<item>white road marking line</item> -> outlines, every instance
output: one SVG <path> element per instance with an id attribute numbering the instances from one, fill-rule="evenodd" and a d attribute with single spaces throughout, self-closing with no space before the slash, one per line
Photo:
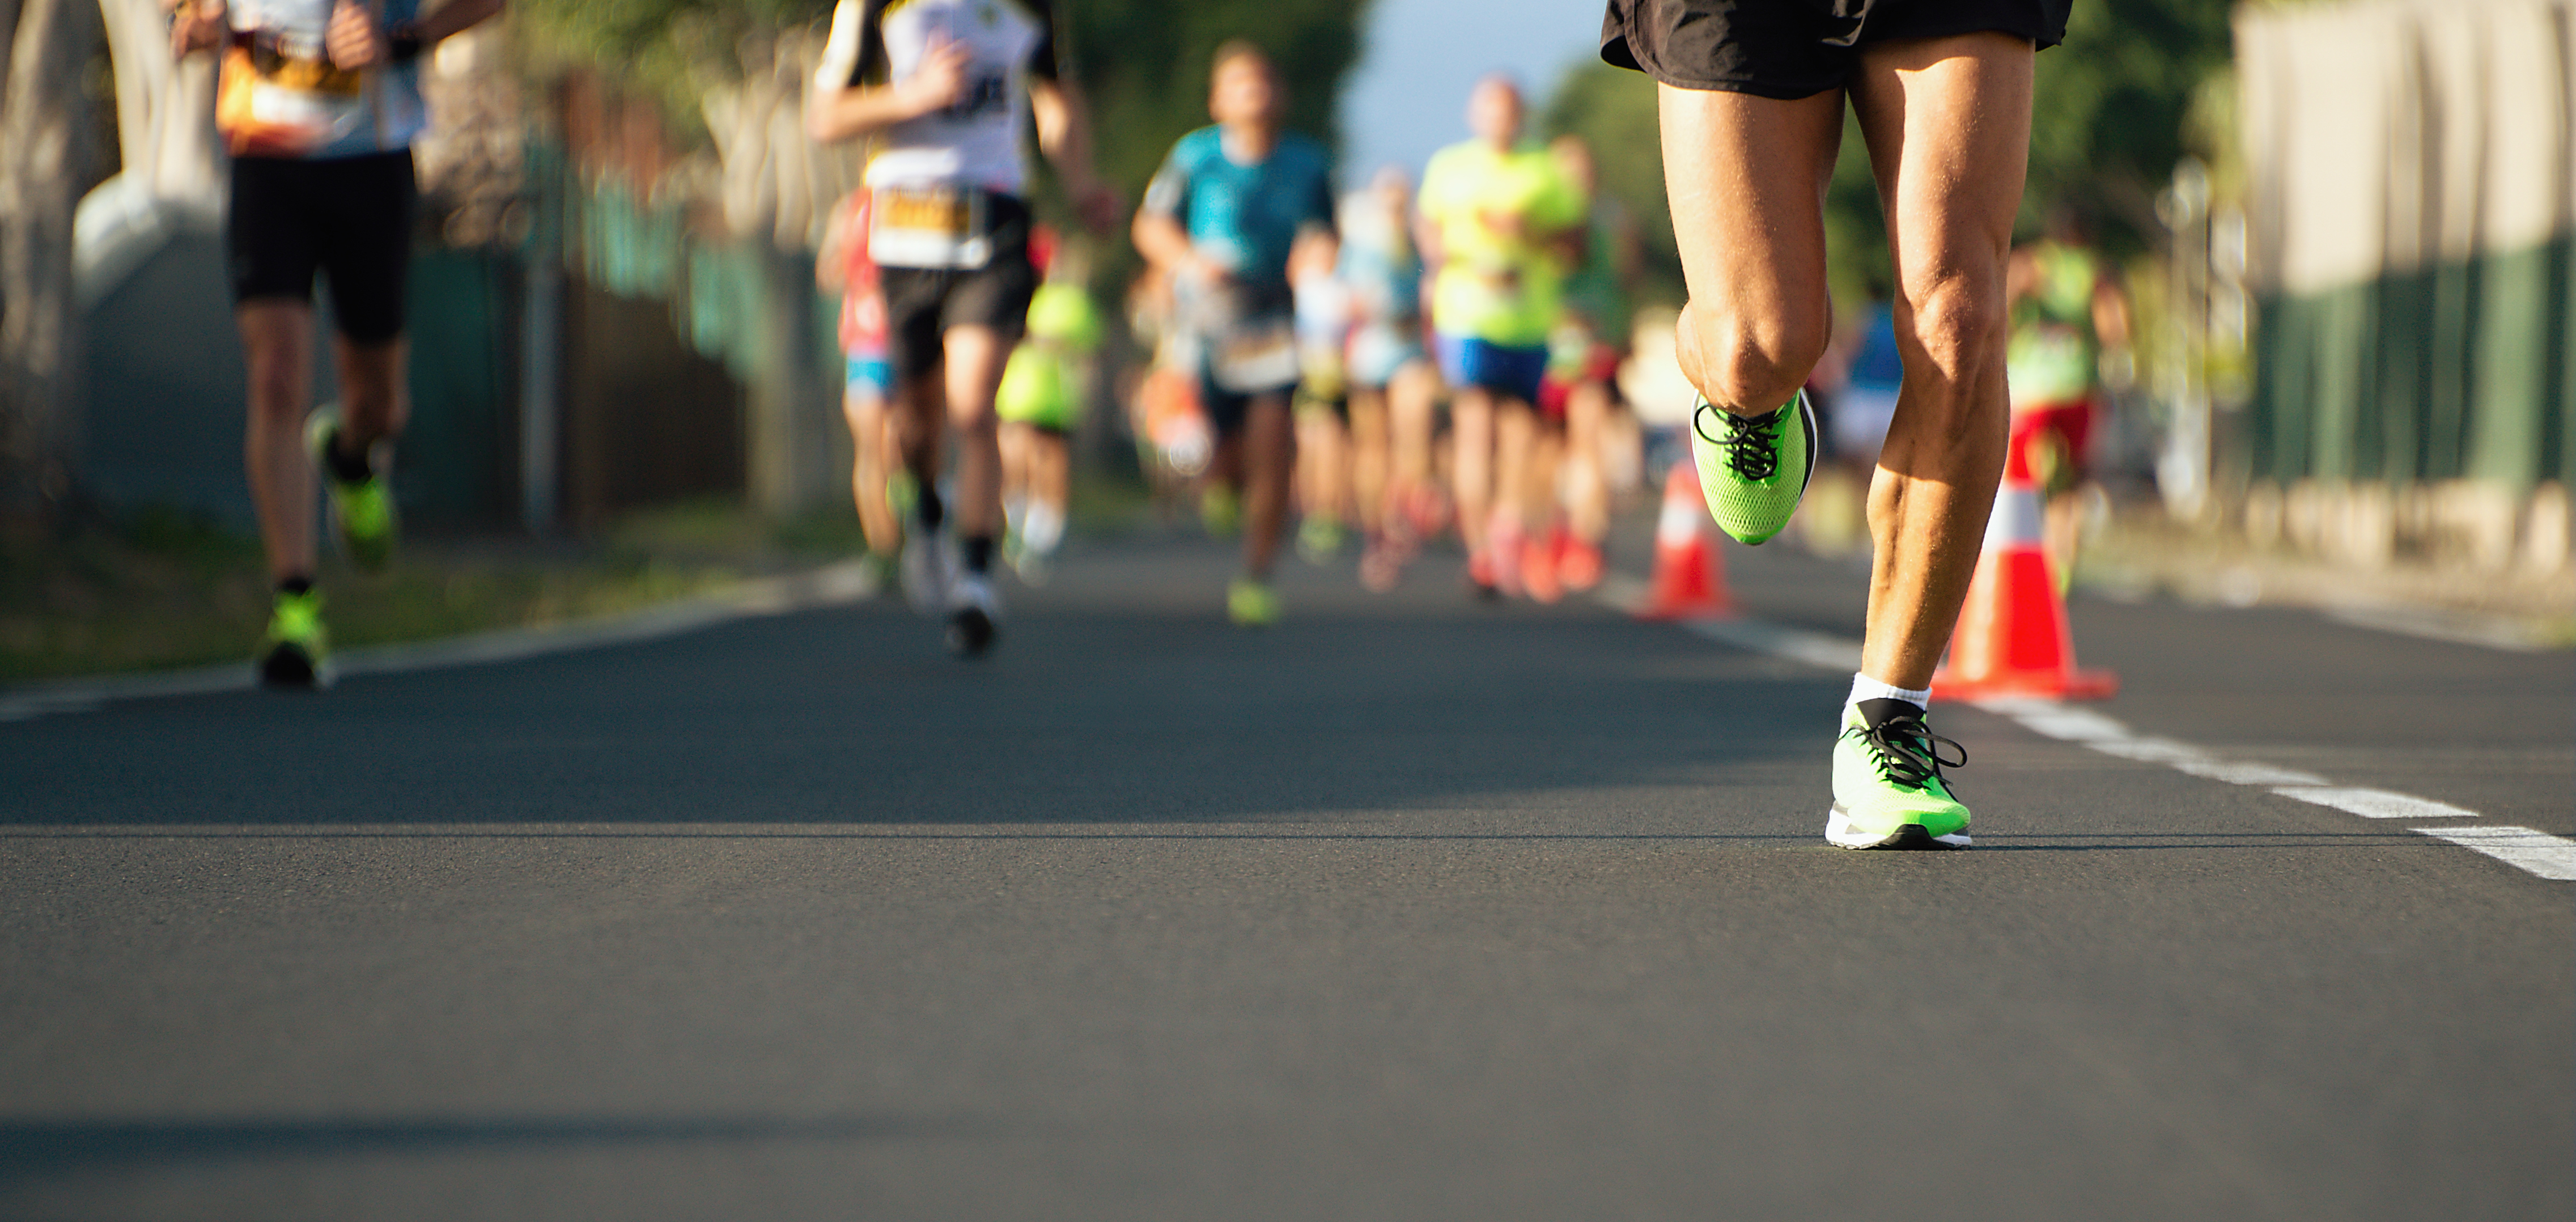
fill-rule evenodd
<path id="1" fill-rule="evenodd" d="M 2189 775 L 2268 790 L 2276 794 L 2370 818 L 2482 818 L 2481 813 L 2447 803 L 2383 789 L 2334 785 L 2316 774 L 2255 761 L 2226 760 L 2190 743 L 2136 734 L 2114 718 L 2045 698 L 2009 697 L 1974 701 L 1975 706 L 2013 719 L 2033 732 L 2120 758 L 2170 766 Z M 1861 643 L 1750 619 L 1686 622 L 1694 633 L 1733 646 L 1837 670 L 1857 670 Z M 2409 829 L 2468 847 L 2546 879 L 2576 881 L 2576 842 L 2520 827 Z M 1601 601 L 1626 611 L 1640 587 L 1612 590 L 1606 582 Z"/>
<path id="2" fill-rule="evenodd" d="M 2092 711 L 2071 707 L 2046 698 L 2010 697 L 1976 701 L 1978 707 L 2012 717 L 2034 732 L 2056 739 L 2081 742 L 2114 741 L 2127 738 L 2131 731 L 2122 723 Z"/>
<path id="3" fill-rule="evenodd" d="M 2388 790 L 2364 787 L 2312 786 L 2281 786 L 2272 788 L 2273 793 L 2375 819 L 2438 818 L 2480 818 L 2479 812 L 2437 801 Z"/>
<path id="4" fill-rule="evenodd" d="M 1861 664 L 1861 648 L 1859 642 L 1750 619 L 1684 621 L 1686 627 L 1699 635 L 1755 652 L 1765 653 L 1830 669 L 1857 671 Z"/>
<path id="5" fill-rule="evenodd" d="M 850 561 L 805 572 L 749 581 L 721 592 L 611 618 L 570 624 L 493 631 L 444 640 L 337 650 L 330 660 L 336 676 L 379 675 L 501 662 L 670 637 L 730 621 L 862 601 L 875 594 L 875 583 L 862 562 Z M 0 690 L 0 722 L 25 720 L 54 713 L 88 711 L 114 701 L 248 690 L 257 685 L 253 667 L 245 662 L 160 673 L 59 680 Z"/>
<path id="6" fill-rule="evenodd" d="M 2423 827 L 2410 830 L 2466 847 L 2546 879 L 2576 881 L 2576 841 L 2517 826 L 2488 826 L 2484 827 Z"/>
<path id="7" fill-rule="evenodd" d="M 2327 779 L 2312 773 L 2258 762 L 2222 761 L 2191 762 L 2175 761 L 2171 766 L 2188 774 L 2233 784 L 2250 786 L 2301 785 L 2322 786 L 2328 784 Z"/>
<path id="8" fill-rule="evenodd" d="M 2097 739 L 2084 744 L 2097 752 L 2140 762 L 2164 764 L 2178 768 L 2185 764 L 2215 764 L 2222 762 L 2203 749 L 2170 739 L 2151 737 L 2118 739 Z"/>
<path id="9" fill-rule="evenodd" d="M 2545 622 L 2519 617 L 2401 606 L 2355 604 L 2322 608 L 2322 613 L 2329 619 L 2354 626 L 2448 643 L 2471 645 L 2512 652 L 2541 652 L 2563 643 Z"/>

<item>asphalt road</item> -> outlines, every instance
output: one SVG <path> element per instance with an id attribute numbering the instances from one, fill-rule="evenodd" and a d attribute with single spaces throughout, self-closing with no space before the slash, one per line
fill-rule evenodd
<path id="1" fill-rule="evenodd" d="M 1944 705 L 1934 724 L 1966 745 L 1977 849 L 1951 854 L 1854 854 L 1821 843 L 1830 739 L 1847 676 L 1583 605 L 1472 607 L 1440 563 L 1392 598 L 1364 596 L 1342 572 L 1291 571 L 1286 625 L 1244 634 L 1219 619 L 1220 550 L 1173 540 L 1088 545 L 1044 592 L 1018 593 L 1002 651 L 976 666 L 943 657 L 933 628 L 888 603 L 739 620 L 680 637 L 497 665 L 362 677 L 319 699 L 232 692 L 131 702 L 0 727 L 0 1218 L 1563 1219 L 2567 1219 L 2576 1207 L 2576 887 L 2409 830 L 2413 827 L 2111 754 L 1992 711 Z M 2469 808 L 2456 822 L 2576 834 L 2576 659 L 2413 640 L 2290 612 L 2078 601 L 2078 645 L 2126 683 L 2099 711 L 2140 737 Z M 1856 636 L 1861 579 L 1853 569 L 1772 550 L 1730 553 L 1737 591 L 1765 621 Z"/>

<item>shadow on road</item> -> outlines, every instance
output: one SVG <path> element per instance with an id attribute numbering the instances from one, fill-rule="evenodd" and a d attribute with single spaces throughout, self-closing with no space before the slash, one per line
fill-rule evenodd
<path id="1" fill-rule="evenodd" d="M 141 702 L 0 728 L 0 826 L 694 825 L 1178 824 L 1449 810 L 1546 814 L 1578 792 L 1706 786 L 1718 770 L 1778 769 L 1781 785 L 1819 787 L 1842 683 L 1833 676 L 1721 650 L 1666 626 L 1636 624 L 1592 604 L 1477 606 L 1436 573 L 1387 599 L 1364 595 L 1339 575 L 1303 570 L 1287 583 L 1292 617 L 1270 632 L 1240 632 L 1223 622 L 1218 602 L 1229 560 L 1218 550 L 1164 549 L 1109 554 L 1020 599 L 1003 650 L 983 664 L 960 664 L 941 653 L 935 627 L 888 603 L 733 623 L 668 640 L 514 663 L 358 679 L 317 701 L 241 693 Z"/>

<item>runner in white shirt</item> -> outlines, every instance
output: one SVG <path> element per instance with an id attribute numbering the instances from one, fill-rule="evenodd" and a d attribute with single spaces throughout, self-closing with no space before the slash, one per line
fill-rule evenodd
<path id="1" fill-rule="evenodd" d="M 872 198 L 869 251 L 881 271 L 902 451 L 920 492 L 902 568 L 916 605 L 946 616 L 949 645 L 962 656 L 980 656 L 994 641 L 999 608 L 988 574 L 1003 526 L 995 397 L 1007 359 L 1021 335 L 1037 278 L 1026 250 L 1031 223 L 1021 142 L 1029 118 L 1087 224 L 1104 232 L 1117 221 L 1118 201 L 1092 176 L 1087 118 L 1076 85 L 1058 74 L 1054 20 L 1046 0 L 841 0 L 807 111 L 811 136 L 827 144 L 872 135 L 877 145 L 864 179 Z M 962 440 L 952 507 L 938 494 L 943 406 Z"/>

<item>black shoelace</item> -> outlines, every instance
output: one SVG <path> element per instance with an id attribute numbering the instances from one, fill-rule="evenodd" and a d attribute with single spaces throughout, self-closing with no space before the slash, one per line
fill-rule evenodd
<path id="1" fill-rule="evenodd" d="M 1921 717 L 1899 714 L 1863 730 L 1864 741 L 1873 748 L 1882 773 L 1896 783 L 1911 788 L 1921 788 L 1931 779 L 1947 781 L 1941 769 L 1963 767 L 1968 762 L 1964 747 L 1955 740 L 1932 733 Z M 1955 759 L 1947 758 L 1941 749 L 1945 745 L 1957 754 Z"/>
<path id="2" fill-rule="evenodd" d="M 1759 417 L 1745 417 L 1704 404 L 1699 412 L 1717 414 L 1724 422 L 1724 437 L 1712 437 L 1694 421 L 1694 425 L 1704 440 L 1724 449 L 1726 468 L 1742 480 L 1758 482 L 1771 478 L 1779 469 L 1780 449 L 1764 427 L 1779 417 L 1779 411 Z"/>

